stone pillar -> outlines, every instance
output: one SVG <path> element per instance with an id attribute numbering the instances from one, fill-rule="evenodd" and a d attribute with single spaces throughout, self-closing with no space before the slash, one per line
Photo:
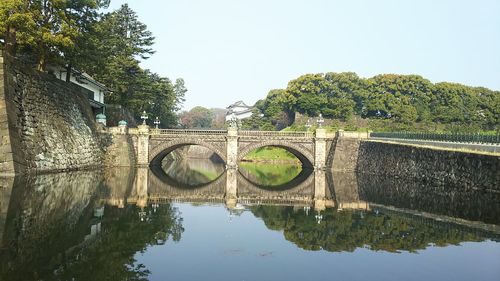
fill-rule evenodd
<path id="1" fill-rule="evenodd" d="M 326 207 L 327 202 L 326 201 L 326 178 L 325 171 L 323 170 L 318 170 L 314 172 L 314 206 L 316 210 L 324 210 Z"/>
<path id="2" fill-rule="evenodd" d="M 137 162 L 138 166 L 149 166 L 149 126 L 147 125 L 139 125 L 138 127 L 139 131 L 137 148 Z"/>
<path id="3" fill-rule="evenodd" d="M 4 66 L 4 62 L 2 54 L 2 50 L 0 50 L 0 175 L 7 176 L 12 176 L 16 174 L 15 163 L 15 157 L 11 143 L 11 134 L 14 133 L 10 131 L 9 121 L 8 102 L 13 99 L 7 96 L 7 79 Z M 10 120 L 12 125 L 16 123 L 11 120 Z M 11 114 L 10 116 L 16 116 Z"/>
<path id="4" fill-rule="evenodd" d="M 226 201 L 229 200 L 236 200 L 237 198 L 237 173 L 238 173 L 237 169 L 231 168 L 226 171 L 226 188 L 225 197 Z"/>
<path id="5" fill-rule="evenodd" d="M 326 154 L 327 156 L 326 147 L 326 129 L 321 128 L 317 128 L 319 129 L 316 129 L 315 138 L 315 147 L 314 152 L 315 150 L 314 168 L 316 171 L 320 170 L 324 170 L 326 165 Z"/>
<path id="6" fill-rule="evenodd" d="M 238 132 L 237 128 L 229 127 L 227 134 L 226 140 L 226 144 L 227 148 L 226 155 L 227 162 L 226 163 L 226 169 L 237 169 L 238 165 Z"/>
<path id="7" fill-rule="evenodd" d="M 149 169 L 144 167 L 138 167 L 137 172 L 134 184 L 134 195 L 136 199 L 136 206 L 143 208 L 147 206 L 148 200 L 148 175 Z"/>

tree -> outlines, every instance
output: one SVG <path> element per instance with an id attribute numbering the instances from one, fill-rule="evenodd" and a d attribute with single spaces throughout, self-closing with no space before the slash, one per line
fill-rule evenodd
<path id="1" fill-rule="evenodd" d="M 330 72 L 325 74 L 325 79 L 331 84 L 332 90 L 329 94 L 329 107 L 333 112 L 331 113 L 332 117 L 343 119 L 349 119 L 351 115 L 355 113 L 361 116 L 364 105 L 364 101 L 368 95 L 367 89 L 367 84 L 365 80 L 358 77 L 357 73 L 350 72 L 336 73 Z M 350 102 L 351 99 L 354 103 Z M 328 115 L 328 112 L 324 112 Z"/>
<path id="2" fill-rule="evenodd" d="M 286 90 L 290 95 L 294 97 L 294 101 L 293 108 L 300 113 L 309 115 L 310 116 L 317 116 L 326 105 L 328 101 L 327 99 L 328 85 L 322 74 L 307 74 L 289 82 Z"/>
<path id="3" fill-rule="evenodd" d="M 120 55 L 130 57 L 146 59 L 155 52 L 151 47 L 154 43 L 154 37 L 145 24 L 139 21 L 136 13 L 126 4 L 124 4 L 117 10 L 106 15 L 100 23 L 99 32 L 104 36 L 100 46 L 105 54 Z"/>
<path id="4" fill-rule="evenodd" d="M 151 47 L 154 42 L 154 37 L 145 24 L 139 21 L 136 13 L 125 4 L 117 10 L 105 15 L 100 22 L 93 26 L 94 37 L 89 38 L 94 41 L 96 52 L 99 56 L 96 61 L 89 60 L 87 64 L 83 66 L 89 74 L 112 89 L 112 93 L 106 96 L 106 103 L 115 103 L 128 107 L 138 118 L 144 110 L 153 118 L 159 117 L 161 127 L 173 127 L 177 125 L 177 115 L 174 113 L 180 109 L 180 105 L 184 100 L 184 95 L 187 90 L 183 79 L 179 78 L 174 83 L 169 79 L 147 70 L 143 70 L 139 64 L 139 59 L 146 59 L 155 52 Z"/>
<path id="5" fill-rule="evenodd" d="M 30 45 L 34 43 L 33 36 L 31 36 L 32 31 L 36 28 L 36 24 L 30 11 L 29 6 L 30 1 L 16 0 L 4 0 L 0 2 L 0 36 L 5 42 L 5 51 L 11 55 L 15 55 L 18 45 Z"/>
<path id="6" fill-rule="evenodd" d="M 213 118 L 212 127 L 218 129 L 224 129 L 226 126 L 226 119 L 227 109 L 214 108 L 210 109 L 214 117 Z"/>
<path id="7" fill-rule="evenodd" d="M 295 113 L 293 109 L 294 105 L 296 99 L 286 91 L 281 89 L 274 89 L 269 92 L 265 100 L 263 107 L 263 113 L 265 118 L 270 120 L 273 125 L 279 130 L 284 128 L 288 126 L 294 122 Z"/>
<path id="8" fill-rule="evenodd" d="M 473 87 L 452 83 L 443 83 L 433 84 L 428 80 L 418 75 L 381 74 L 367 79 L 359 78 L 355 73 L 350 72 L 338 73 L 331 72 L 324 74 L 307 74 L 290 81 L 286 90 L 271 90 L 265 100 L 259 101 L 257 106 L 263 114 L 266 126 L 281 124 L 289 125 L 294 122 L 285 122 L 285 112 L 289 120 L 294 120 L 293 114 L 297 112 L 311 116 L 321 113 L 328 118 L 348 121 L 354 115 L 372 119 L 382 119 L 376 122 L 371 120 L 371 124 L 377 124 L 377 129 L 401 130 L 416 129 L 415 124 L 419 123 L 419 130 L 429 130 L 432 122 L 453 125 L 447 129 L 455 130 L 459 127 L 467 131 L 482 129 L 491 130 L 499 130 L 500 117 L 500 92 L 487 89 L 483 87 Z M 277 130 L 284 126 L 277 125 Z"/>
<path id="9" fill-rule="evenodd" d="M 19 47 L 26 50 L 36 57 L 37 67 L 40 70 L 45 70 L 48 60 L 53 60 L 57 61 L 65 53 L 69 53 L 74 49 L 77 38 L 83 34 L 82 32 L 98 15 L 97 10 L 107 5 L 109 1 L 89 0 L 70 1 L 62 0 L 5 0 L 0 3 L 0 32 L 6 43 L 5 50 L 13 56 Z"/>
<path id="10" fill-rule="evenodd" d="M 78 33 L 74 41 L 74 44 L 71 48 L 62 48 L 62 59 L 66 66 L 67 70 L 66 81 L 69 82 L 72 68 L 85 69 L 90 65 L 97 64 L 100 59 L 101 61 L 101 55 L 98 51 L 98 43 L 100 39 L 95 28 L 98 23 L 101 20 L 102 14 L 97 10 L 104 7 L 108 7 L 110 0 L 86 1 L 88 0 L 73 0 L 68 2 L 68 7 L 66 10 L 66 14 L 72 19 L 71 23 L 74 26 Z"/>
<path id="11" fill-rule="evenodd" d="M 180 78 L 173 84 L 171 80 L 141 68 L 139 59 L 144 60 L 154 53 L 152 48 L 154 37 L 145 24 L 140 22 L 135 12 L 125 4 L 115 11 L 103 15 L 99 10 L 109 4 L 109 0 L 1 0 L 0 5 L 0 36 L 5 42 L 5 49 L 13 55 L 18 49 L 29 56 L 36 58 L 38 70 L 45 70 L 47 63 L 65 65 L 69 74 L 73 67 L 88 74 L 111 89 L 104 102 L 120 104 L 132 110 L 138 119 L 144 110 L 154 117 L 159 116 L 163 127 L 177 126 L 177 117 L 175 113 L 183 102 L 186 89 L 184 81 Z M 65 79 L 70 82 L 70 74 Z"/>
<path id="12" fill-rule="evenodd" d="M 242 120 L 242 129 L 247 130 L 262 130 L 266 123 L 267 124 L 269 125 L 267 127 L 271 125 L 271 121 L 268 118 L 264 117 L 260 109 L 256 106 L 252 109 L 252 115 L 248 118 Z"/>
<path id="13" fill-rule="evenodd" d="M 183 127 L 188 128 L 211 128 L 212 126 L 214 116 L 210 109 L 199 106 L 193 108 L 189 111 L 182 112 L 179 116 L 180 122 Z"/>

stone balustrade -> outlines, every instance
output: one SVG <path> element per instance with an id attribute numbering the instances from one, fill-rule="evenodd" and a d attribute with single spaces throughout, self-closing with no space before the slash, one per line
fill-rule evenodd
<path id="1" fill-rule="evenodd" d="M 314 133 L 312 132 L 301 132 L 281 131 L 238 131 L 238 135 L 240 136 L 259 137 L 280 137 L 305 138 L 314 138 Z"/>
<path id="2" fill-rule="evenodd" d="M 150 132 L 151 135 L 223 135 L 227 134 L 227 130 L 212 130 L 190 129 L 151 129 Z"/>

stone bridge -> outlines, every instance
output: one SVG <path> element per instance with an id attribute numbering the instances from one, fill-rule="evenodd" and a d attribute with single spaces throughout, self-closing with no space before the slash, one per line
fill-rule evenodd
<path id="1" fill-rule="evenodd" d="M 225 162 L 227 169 L 238 167 L 238 163 L 250 152 L 261 147 L 271 146 L 285 149 L 293 154 L 301 161 L 303 166 L 321 170 L 329 166 L 328 155 L 330 155 L 335 138 L 335 134 L 328 134 L 325 129 L 320 128 L 313 132 L 244 131 L 235 129 L 221 130 L 189 130 L 167 129 L 151 129 L 146 125 L 142 125 L 137 128 L 128 128 L 128 134 L 133 136 L 136 164 L 140 166 L 158 166 L 167 154 L 180 147 L 188 145 L 201 145 L 213 151 Z"/>

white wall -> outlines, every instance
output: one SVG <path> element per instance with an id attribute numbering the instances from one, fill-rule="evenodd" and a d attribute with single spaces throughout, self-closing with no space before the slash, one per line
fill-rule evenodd
<path id="1" fill-rule="evenodd" d="M 102 89 L 96 85 L 92 83 L 88 82 L 86 84 L 82 84 L 76 80 L 75 76 L 72 75 L 70 78 L 70 81 L 75 84 L 80 86 L 93 92 L 94 94 L 94 100 L 101 103 L 104 103 L 104 94 Z M 57 78 L 62 79 L 60 80 L 66 81 L 66 72 L 60 72 L 58 73 L 57 74 Z"/>

